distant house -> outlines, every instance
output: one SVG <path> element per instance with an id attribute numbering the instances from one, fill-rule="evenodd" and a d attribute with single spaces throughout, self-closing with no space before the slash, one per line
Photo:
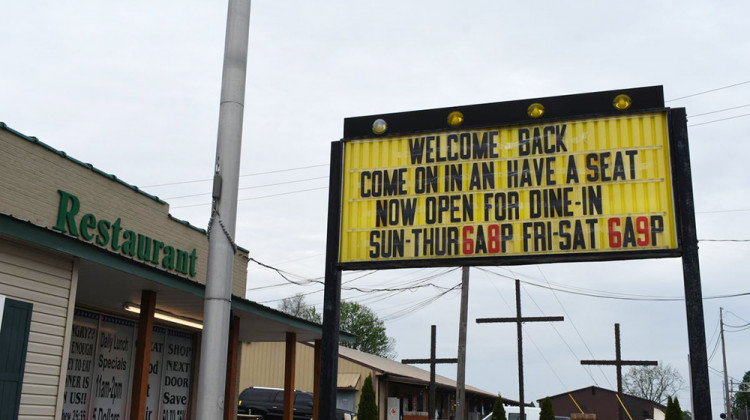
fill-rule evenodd
<path id="1" fill-rule="evenodd" d="M 339 347 L 337 397 L 337 408 L 354 411 L 358 408 L 360 394 L 365 378 L 371 374 L 381 420 L 392 419 L 397 412 L 402 416 L 416 412 L 427 413 L 428 391 L 430 371 L 345 347 Z M 239 373 L 239 391 L 251 386 L 282 387 L 284 382 L 284 343 L 272 342 L 253 342 L 243 344 L 241 357 L 242 361 L 242 369 Z M 313 392 L 314 378 L 314 348 L 311 344 L 297 343 L 296 354 L 296 371 L 294 388 L 301 391 Z M 456 381 L 436 374 L 437 394 L 436 402 L 439 419 L 448 419 L 455 416 L 455 403 Z M 484 414 L 491 412 L 496 394 L 467 385 L 466 389 L 468 413 L 468 420 L 480 420 Z M 518 402 L 504 399 L 507 404 L 518 405 Z"/>
<path id="2" fill-rule="evenodd" d="M 586 419 L 607 420 L 613 420 L 618 418 L 618 408 L 620 404 L 617 398 L 617 392 L 595 386 L 585 388 L 563 393 L 549 397 L 552 403 L 554 411 L 557 416 L 573 417 L 581 413 L 581 409 L 586 414 L 593 414 L 597 417 L 585 417 Z M 622 394 L 621 398 L 625 407 L 633 420 L 642 420 L 646 419 L 661 420 L 665 418 L 666 407 L 662 405 L 649 400 L 626 394 Z M 623 414 L 623 418 L 628 419 L 627 414 Z"/>

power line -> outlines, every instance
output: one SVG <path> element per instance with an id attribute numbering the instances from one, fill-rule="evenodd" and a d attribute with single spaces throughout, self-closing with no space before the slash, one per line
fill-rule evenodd
<path id="1" fill-rule="evenodd" d="M 735 209 L 723 210 L 703 211 L 696 211 L 696 214 L 701 214 L 720 213 L 739 212 L 743 212 L 750 211 L 750 208 L 747 208 L 743 209 Z"/>
<path id="2" fill-rule="evenodd" d="M 635 301 L 648 301 L 661 302 L 684 301 L 684 297 L 661 297 L 655 296 L 653 297 L 628 294 L 597 294 L 592 292 L 568 290 L 559 288 L 542 285 L 525 280 L 519 280 L 523 283 L 532 286 L 547 289 L 555 290 L 564 293 L 604 299 Z M 750 292 L 743 292 L 739 293 L 710 296 L 704 296 L 702 300 L 709 300 L 749 296 Z M 499 276 L 515 280 L 516 279 L 490 270 L 477 267 L 477 269 Z M 569 289 L 575 289 L 571 287 L 565 286 Z M 601 293 L 610 293 L 608 292 L 600 292 Z"/>
<path id="3" fill-rule="evenodd" d="M 400 310 L 396 311 L 381 318 L 381 320 L 386 321 L 393 321 L 402 318 L 428 306 L 432 303 L 451 292 L 456 290 L 461 287 L 461 282 L 452 287 L 436 295 L 423 300 L 409 307 L 404 308 Z"/>
<path id="4" fill-rule="evenodd" d="M 738 83 L 734 84 L 713 89 L 684 96 L 676 98 L 675 98 L 665 101 L 665 103 L 672 102 L 678 100 L 684 99 L 700 95 L 734 87 L 750 83 L 750 81 L 745 81 Z"/>
<path id="5" fill-rule="evenodd" d="M 367 288 L 350 286 L 346 288 L 342 286 L 342 290 L 354 290 L 362 293 L 385 292 L 391 292 L 414 291 L 422 288 L 429 287 L 450 291 L 454 288 L 447 288 L 427 281 L 441 276 L 455 270 L 455 268 L 439 274 L 425 277 L 417 280 L 413 284 L 395 288 Z M 252 257 L 248 260 L 258 265 L 276 272 L 280 276 L 289 283 L 296 285 L 301 285 L 316 284 L 325 285 L 322 277 L 306 279 L 289 272 L 258 261 Z M 301 279 L 297 281 L 290 278 L 293 276 Z M 373 273 L 368 273 L 357 278 L 362 278 Z"/>
<path id="6" fill-rule="evenodd" d="M 730 120 L 743 117 L 750 116 L 750 114 L 744 114 L 736 116 L 730 117 L 729 117 L 721 119 L 715 120 L 699 123 L 693 124 L 689 124 L 688 127 L 692 127 L 697 126 L 709 124 L 723 121 Z"/>
<path id="7" fill-rule="evenodd" d="M 318 177 L 282 182 L 260 185 L 250 186 L 246 187 L 238 188 L 238 190 L 244 190 L 262 188 L 274 186 L 305 182 L 322 179 L 327 179 L 329 176 L 321 176 L 323 177 Z M 212 194 L 212 192 L 205 192 L 207 193 L 202 193 L 186 195 L 169 197 L 164 197 L 163 200 L 179 199 L 193 197 L 208 195 Z"/>
<path id="8" fill-rule="evenodd" d="M 717 338 L 713 346 L 713 348 L 710 355 L 707 360 L 710 363 L 717 351 L 721 342 L 720 337 L 717 337 Z"/>
<path id="9" fill-rule="evenodd" d="M 750 323 L 750 321 L 748 321 L 745 319 L 739 316 L 731 311 L 727 309 L 724 309 L 724 312 L 732 315 L 737 318 L 746 323 Z"/>
<path id="10" fill-rule="evenodd" d="M 732 330 L 725 330 L 728 332 L 732 333 L 736 332 L 740 332 L 745 331 L 750 329 L 750 326 L 746 326 L 746 327 L 738 329 Z"/>
<path id="11" fill-rule="evenodd" d="M 746 105 L 742 105 L 713 111 L 697 114 L 689 115 L 688 118 L 690 118 L 702 116 L 717 113 L 733 110 L 748 107 L 750 106 L 750 104 L 744 104 Z"/>
<path id="12" fill-rule="evenodd" d="M 570 291 L 578 291 L 582 293 L 592 293 L 596 292 L 601 294 L 605 294 L 605 296 L 626 296 L 636 298 L 650 299 L 651 298 L 659 298 L 659 296 L 654 296 L 637 294 L 621 293 L 618 295 L 606 291 L 594 289 L 589 289 L 567 285 L 554 283 L 544 279 L 550 284 L 558 287 L 553 290 L 564 291 L 566 289 Z M 486 269 L 477 267 L 477 269 L 489 272 L 497 276 L 512 280 L 516 280 L 517 276 L 509 276 Z M 527 275 L 526 276 L 527 278 L 531 278 L 537 281 L 541 279 Z M 532 285 L 536 285 L 537 284 L 522 280 L 522 282 Z M 545 288 L 545 286 L 540 286 Z"/>
<path id="13" fill-rule="evenodd" d="M 308 169 L 312 168 L 329 166 L 329 164 L 320 164 L 318 165 L 313 165 L 298 167 L 289 168 L 271 171 L 251 173 L 238 176 L 241 177 L 240 178 L 278 173 L 294 171 Z M 140 188 L 151 188 L 185 184 L 203 182 L 212 181 L 212 178 L 205 179 L 201 179 L 168 183 L 160 184 L 148 185 Z"/>
<path id="14" fill-rule="evenodd" d="M 564 338 L 556 327 L 554 323 L 549 323 L 558 336 L 569 350 L 573 356 L 575 360 L 580 360 L 568 342 Z M 546 314 L 541 307 L 535 300 L 531 294 L 529 294 L 524 288 L 524 291 L 541 313 L 544 317 Z M 599 385 L 588 367 L 582 365 L 582 366 L 592 380 L 597 387 Z M 564 388 L 562 389 L 568 389 L 566 385 L 558 378 Z M 541 353 L 535 343 L 534 344 L 536 348 Z M 534 342 L 532 338 L 529 336 L 533 343 Z M 549 364 L 546 359 L 545 357 L 545 361 Z M 567 312 L 564 313 L 568 316 Z M 554 376 L 557 376 L 556 372 Z"/>
<path id="15" fill-rule="evenodd" d="M 324 187 L 322 187 L 300 190 L 281 193 L 262 196 L 252 197 L 237 200 L 238 202 L 255 200 L 268 198 L 299 193 L 319 190 L 328 189 L 328 185 Z M 172 207 L 173 209 L 184 208 L 197 207 L 210 205 L 213 203 L 203 203 L 199 204 L 187 205 L 180 206 L 176 206 Z"/>
<path id="16" fill-rule="evenodd" d="M 563 387 L 563 389 L 568 389 L 553 367 L 542 353 L 540 349 L 536 344 L 532 337 L 532 335 L 528 332 L 523 324 L 521 324 L 522 333 L 525 332 L 526 337 L 531 341 L 545 362 L 556 377 Z M 494 283 L 490 282 L 490 283 L 497 292 L 503 302 L 507 308 L 509 312 L 513 312 L 511 306 L 506 300 L 503 295 L 499 290 Z M 592 375 L 592 379 L 596 384 L 596 382 Z"/>
<path id="17" fill-rule="evenodd" d="M 579 330 L 573 321 L 573 318 L 569 314 L 553 289 L 550 289 L 553 295 L 562 309 L 565 315 L 570 322 L 584 346 L 589 353 L 592 359 L 596 359 L 593 353 L 587 344 Z M 537 264 L 537 269 L 549 286 L 551 287 L 550 283 L 546 276 L 539 266 Z M 600 372 L 607 382 L 611 388 L 612 385 L 605 374 L 601 365 L 599 365 Z M 574 352 L 573 354 L 577 362 L 583 359 L 578 357 Z M 598 387 L 598 385 L 592 375 L 590 371 L 588 372 L 592 379 Z M 532 295 L 526 293 L 530 296 Z"/>

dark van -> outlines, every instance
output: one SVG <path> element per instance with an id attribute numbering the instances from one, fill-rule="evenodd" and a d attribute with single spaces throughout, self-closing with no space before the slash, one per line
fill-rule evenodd
<path id="1" fill-rule="evenodd" d="M 238 401 L 238 414 L 248 414 L 260 416 L 260 420 L 280 420 L 283 416 L 283 390 L 278 388 L 254 387 L 249 387 L 240 393 Z M 295 391 L 294 412 L 294 420 L 311 420 L 313 409 L 313 394 L 301 391 Z M 356 413 L 336 408 L 336 420 L 357 420 Z"/>
<path id="2" fill-rule="evenodd" d="M 250 414 L 260 416 L 261 420 L 280 420 L 283 416 L 283 401 L 284 393 L 282 389 L 275 388 L 255 387 L 250 387 L 242 391 L 239 396 L 238 403 L 238 414 Z M 313 394 L 295 390 L 294 411 L 294 420 L 310 420 L 312 417 L 313 405 Z"/>

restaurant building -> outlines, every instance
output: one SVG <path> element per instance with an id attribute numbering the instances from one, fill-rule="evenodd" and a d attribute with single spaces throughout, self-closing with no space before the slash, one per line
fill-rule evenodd
<path id="1" fill-rule="evenodd" d="M 201 335 L 208 241 L 205 231 L 169 215 L 169 204 L 112 175 L 0 123 L 0 326 L 0 418 L 84 420 L 123 420 L 142 410 L 144 419 L 183 420 L 193 418 Z M 230 336 L 229 371 L 239 371 L 239 342 L 268 341 L 311 341 L 321 339 L 320 326 L 244 299 L 248 251 L 238 247 L 234 260 L 232 308 L 233 320 Z M 236 389 L 236 377 L 229 376 L 226 406 L 232 407 Z M 150 333 L 150 349 L 141 345 Z"/>

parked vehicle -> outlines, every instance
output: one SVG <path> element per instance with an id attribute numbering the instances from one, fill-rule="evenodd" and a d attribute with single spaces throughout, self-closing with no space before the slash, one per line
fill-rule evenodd
<path id="1" fill-rule="evenodd" d="M 238 414 L 249 414 L 261 416 L 261 420 L 280 420 L 283 416 L 283 402 L 284 394 L 283 389 L 276 388 L 254 387 L 250 387 L 242 391 L 239 396 L 238 403 Z M 313 394 L 300 391 L 294 391 L 294 414 L 293 416 L 295 420 L 310 420 L 312 417 L 313 405 Z"/>
<path id="2" fill-rule="evenodd" d="M 504 404 L 504 409 L 508 420 L 520 420 L 520 407 L 516 406 L 510 406 Z M 526 420 L 539 420 L 539 417 L 541 409 L 537 407 L 525 407 L 525 416 Z M 555 416 L 556 420 L 571 420 L 567 417 Z M 492 415 L 492 411 L 482 419 L 483 420 L 490 420 Z"/>
<path id="3" fill-rule="evenodd" d="M 238 403 L 238 414 L 250 414 L 260 416 L 260 420 L 280 420 L 283 416 L 283 402 L 284 394 L 283 389 L 276 388 L 256 387 L 249 387 L 242 391 L 239 396 Z M 301 391 L 294 391 L 295 398 L 294 403 L 294 420 L 309 420 L 312 418 L 313 406 L 313 394 Z M 346 410 L 337 408 L 336 415 L 336 420 L 357 420 L 356 413 Z"/>
<path id="4" fill-rule="evenodd" d="M 337 408 L 336 411 L 336 420 L 357 420 L 357 416 L 355 412 L 348 411 L 343 409 Z"/>
<path id="5" fill-rule="evenodd" d="M 520 420 L 520 407 L 516 406 L 511 406 L 503 404 L 504 409 L 508 420 Z M 525 420 L 539 420 L 540 408 L 534 407 L 525 407 Z M 492 415 L 491 411 L 483 420 L 490 420 Z"/>

